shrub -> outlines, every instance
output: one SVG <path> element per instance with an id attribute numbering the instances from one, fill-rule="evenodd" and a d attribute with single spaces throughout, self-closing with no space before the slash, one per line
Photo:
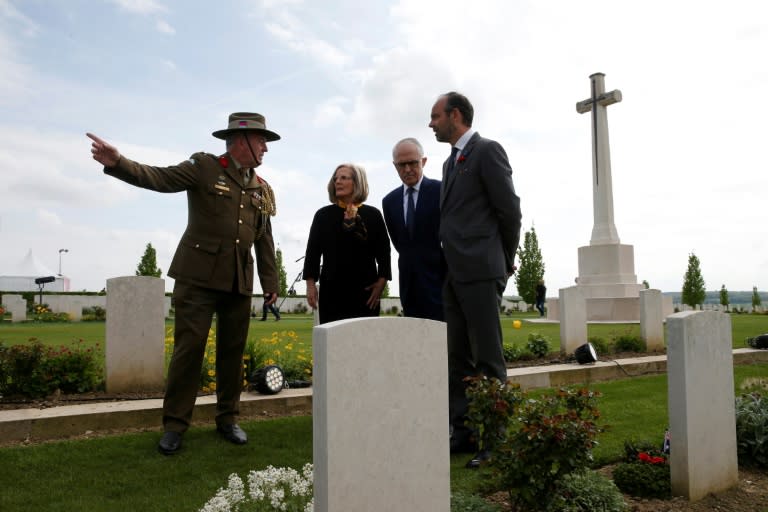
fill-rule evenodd
<path id="1" fill-rule="evenodd" d="M 653 464 L 638 461 L 630 463 L 620 463 L 613 471 L 614 484 L 623 492 L 637 497 L 667 499 L 671 496 L 671 482 L 670 469 L 667 464 Z"/>
<path id="2" fill-rule="evenodd" d="M 592 344 L 598 354 L 598 355 L 603 354 L 608 354 L 612 352 L 612 350 L 608 342 L 604 338 L 596 336 L 592 336 L 588 338 L 588 342 Z"/>
<path id="3" fill-rule="evenodd" d="M 496 505 L 487 502 L 479 496 L 475 495 L 467 494 L 458 491 L 451 493 L 450 508 L 450 512 L 500 512 L 501 509 Z"/>
<path id="4" fill-rule="evenodd" d="M 646 351 L 646 342 L 640 337 L 635 335 L 623 334 L 615 338 L 614 343 L 614 350 L 617 352 L 636 352 L 640 353 Z"/>
<path id="5" fill-rule="evenodd" d="M 513 344 L 503 344 L 503 353 L 505 361 L 511 362 L 519 360 L 525 351 L 523 348 Z"/>
<path id="6" fill-rule="evenodd" d="M 514 419 L 515 423 L 499 446 L 490 462 L 495 487 L 508 491 L 511 502 L 523 510 L 540 510 L 555 499 L 557 487 L 564 476 L 576 471 L 585 469 L 592 458 L 592 449 L 596 443 L 596 436 L 604 430 L 594 423 L 599 416 L 596 406 L 596 394 L 588 390 L 560 389 L 557 393 L 534 399 L 523 396 Z"/>
<path id="7" fill-rule="evenodd" d="M 536 332 L 533 332 L 528 335 L 527 349 L 537 357 L 544 357 L 550 352 L 550 341 L 547 337 Z"/>
<path id="8" fill-rule="evenodd" d="M 91 307 L 83 308 L 82 313 L 82 321 L 104 321 L 106 318 L 106 310 L 99 306 L 93 306 Z"/>
<path id="9" fill-rule="evenodd" d="M 300 302 L 295 305 L 293 309 L 293 313 L 298 314 L 306 314 L 308 311 L 308 306 L 304 302 Z"/>
<path id="10" fill-rule="evenodd" d="M 103 376 L 100 363 L 103 358 L 99 349 L 83 348 L 84 343 L 81 339 L 71 347 L 50 348 L 45 346 L 37 339 L 32 339 L 28 345 L 16 345 L 6 348 L 0 342 L 0 395 L 20 395 L 32 398 L 41 398 L 51 394 L 58 389 L 66 393 L 81 393 L 95 390 L 103 385 Z"/>
<path id="11" fill-rule="evenodd" d="M 514 417 L 517 408 L 523 397 L 519 384 L 510 381 L 503 383 L 498 379 L 481 376 L 467 379 L 469 383 L 466 394 L 469 400 L 469 406 L 467 414 L 467 422 L 477 430 L 479 435 L 479 443 L 482 449 L 493 450 L 504 440 L 511 417 Z"/>
<path id="12" fill-rule="evenodd" d="M 546 512 L 624 512 L 628 509 L 622 494 L 613 482 L 595 471 L 588 470 L 581 472 L 575 472 L 564 476 L 558 487 L 557 496 Z"/>
<path id="13" fill-rule="evenodd" d="M 736 423 L 737 445 L 739 463 L 748 466 L 768 468 L 768 400 L 757 392 L 736 398 Z"/>

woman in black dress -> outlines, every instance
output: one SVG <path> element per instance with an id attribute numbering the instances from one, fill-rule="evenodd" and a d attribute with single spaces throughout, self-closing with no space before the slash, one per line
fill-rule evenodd
<path id="1" fill-rule="evenodd" d="M 357 164 L 345 163 L 336 168 L 328 184 L 328 193 L 331 204 L 316 211 L 310 230 L 304 262 L 303 277 L 306 281 L 308 304 L 314 309 L 319 306 L 319 323 L 326 323 L 342 319 L 372 316 L 378 316 L 380 312 L 380 297 L 387 281 L 391 279 L 390 244 L 382 214 L 379 210 L 364 203 L 368 195 L 368 184 L 364 169 Z M 318 294 L 318 279 L 323 294 Z"/>

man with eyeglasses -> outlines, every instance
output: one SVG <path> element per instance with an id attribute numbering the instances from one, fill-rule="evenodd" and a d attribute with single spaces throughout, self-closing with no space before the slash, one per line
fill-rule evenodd
<path id="1" fill-rule="evenodd" d="M 382 202 L 383 213 L 390 237 L 399 255 L 398 261 L 400 298 L 405 316 L 443 321 L 442 285 L 445 274 L 445 262 L 438 236 L 440 217 L 439 205 L 441 181 L 423 176 L 423 168 L 427 160 L 421 145 L 416 138 L 404 138 L 393 147 L 393 163 L 403 184 L 385 196 Z"/>
<path id="2" fill-rule="evenodd" d="M 173 295 L 175 311 L 174 349 L 169 368 L 163 410 L 164 433 L 158 445 L 159 452 L 169 455 L 179 451 L 183 433 L 189 428 L 197 394 L 204 351 L 213 315 L 217 317 L 217 355 L 216 359 L 217 395 L 216 423 L 219 434 L 229 442 L 240 445 L 247 443 L 247 434 L 236 424 L 243 381 L 243 356 L 248 332 L 253 288 L 254 261 L 250 250 L 254 246 L 258 272 L 266 304 L 274 304 L 277 299 L 278 275 L 270 218 L 277 212 L 272 188 L 254 170 L 261 165 L 268 142 L 281 139 L 278 134 L 266 129 L 265 117 L 255 113 L 234 113 L 229 116 L 228 128 L 213 132 L 213 136 L 226 141 L 226 152 L 220 156 L 200 152 L 175 166 L 157 167 L 141 164 L 125 157 L 113 146 L 93 134 L 86 134 L 93 141 L 91 151 L 94 159 L 104 166 L 104 173 L 136 186 L 160 192 L 186 192 L 188 203 L 188 223 L 167 274 L 175 279 Z"/>

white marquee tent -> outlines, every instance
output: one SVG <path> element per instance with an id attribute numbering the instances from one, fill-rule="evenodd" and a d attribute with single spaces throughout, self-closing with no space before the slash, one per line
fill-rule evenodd
<path id="1" fill-rule="evenodd" d="M 35 257 L 30 249 L 25 257 L 15 268 L 9 269 L 0 269 L 3 274 L 0 277 L 0 291 L 39 291 L 39 285 L 35 284 L 35 278 L 54 276 L 56 281 L 44 284 L 44 291 L 69 291 L 70 285 L 70 281 L 67 277 L 57 275 L 44 265 Z"/>

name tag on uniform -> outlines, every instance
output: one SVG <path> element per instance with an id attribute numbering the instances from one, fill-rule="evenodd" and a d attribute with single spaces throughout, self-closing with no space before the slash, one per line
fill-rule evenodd
<path id="1" fill-rule="evenodd" d="M 216 183 L 218 184 L 214 184 L 214 188 L 218 190 L 229 192 L 230 190 L 230 188 L 225 185 L 220 184 Z"/>

